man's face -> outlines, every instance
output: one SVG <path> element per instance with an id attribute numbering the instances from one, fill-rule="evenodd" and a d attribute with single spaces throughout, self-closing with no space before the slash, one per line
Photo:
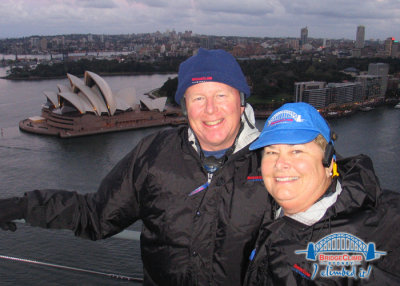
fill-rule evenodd
<path id="1" fill-rule="evenodd" d="M 241 107 L 239 91 L 232 87 L 222 83 L 214 82 L 204 82 L 192 86 L 187 89 L 185 94 L 186 106 L 188 114 L 189 123 L 199 141 L 201 148 L 207 151 L 214 151 L 226 149 L 232 146 L 240 128 L 240 117 L 244 110 L 244 107 Z"/>

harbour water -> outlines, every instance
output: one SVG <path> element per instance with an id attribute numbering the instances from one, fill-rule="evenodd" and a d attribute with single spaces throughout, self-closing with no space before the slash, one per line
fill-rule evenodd
<path id="1" fill-rule="evenodd" d="M 45 89 L 55 91 L 58 83 L 67 83 L 66 79 L 34 81 L 7 81 L 0 78 L 0 198 L 22 195 L 25 191 L 48 188 L 74 190 L 84 193 L 95 191 L 101 180 L 113 166 L 145 136 L 161 128 L 152 128 L 69 139 L 62 139 L 24 133 L 18 130 L 18 123 L 21 119 L 40 114 L 40 107 L 46 101 L 42 93 Z M 139 242 L 114 238 L 94 242 L 74 237 L 70 231 L 62 230 L 46 230 L 19 224 L 15 233 L 0 231 L 0 255 L 17 257 L 110 273 L 138 277 L 142 275 Z M 400 191 L 400 165 L 398 161 L 400 150 L 400 110 L 389 107 L 380 107 L 368 112 L 360 112 L 346 118 L 330 120 L 331 127 L 337 132 L 339 137 L 335 144 L 339 154 L 345 156 L 361 153 L 371 156 L 383 187 Z M 133 285 L 130 282 L 89 274 L 0 259 L 0 285 Z M 104 77 L 114 91 L 134 85 L 139 94 L 160 86 L 169 78 L 176 75 L 153 75 L 151 76 L 126 76 Z M 140 221 L 131 226 L 131 230 L 140 230 Z M 264 122 L 258 119 L 257 126 L 261 129 Z"/>

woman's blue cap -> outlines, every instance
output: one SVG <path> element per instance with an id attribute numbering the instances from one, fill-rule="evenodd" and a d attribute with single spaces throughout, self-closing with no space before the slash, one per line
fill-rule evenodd
<path id="1" fill-rule="evenodd" d="M 250 95 L 250 89 L 246 81 L 246 79 L 238 63 L 231 54 L 223 50 L 208 50 L 200 48 L 197 54 L 189 58 L 180 64 L 178 75 L 178 87 L 175 96 L 175 100 L 179 105 L 187 89 L 192 85 L 204 82 L 218 82 L 223 83 L 235 88 L 244 94 L 247 99 Z"/>
<path id="2" fill-rule="evenodd" d="M 307 143 L 315 139 L 320 134 L 325 138 L 327 142 L 334 142 L 331 138 L 331 131 L 326 121 L 314 107 L 309 104 L 302 102 L 290 103 L 285 104 L 276 110 L 269 116 L 261 133 L 258 139 L 251 144 L 249 149 L 252 150 L 275 144 L 302 144 Z"/>

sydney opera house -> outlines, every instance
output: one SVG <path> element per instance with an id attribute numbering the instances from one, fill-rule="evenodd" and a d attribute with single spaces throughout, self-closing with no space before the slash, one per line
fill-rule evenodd
<path id="1" fill-rule="evenodd" d="M 42 107 L 42 112 L 41 116 L 35 116 L 23 120 L 18 124 L 21 130 L 38 134 L 55 135 L 64 138 L 139 128 L 164 125 L 172 125 L 184 123 L 185 119 L 181 116 L 179 110 L 170 108 L 166 108 L 166 97 L 156 98 L 149 95 L 138 95 L 134 88 L 124 89 L 114 94 L 106 81 L 98 75 L 86 70 L 83 80 L 71 74 L 67 74 L 70 86 L 57 84 L 58 92 L 52 91 L 43 91 L 47 101 Z"/>

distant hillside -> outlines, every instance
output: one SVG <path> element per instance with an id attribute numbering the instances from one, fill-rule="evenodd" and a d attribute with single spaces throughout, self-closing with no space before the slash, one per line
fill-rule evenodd
<path id="1" fill-rule="evenodd" d="M 44 64 L 39 64 L 35 69 L 31 69 L 28 67 L 21 67 L 13 68 L 7 79 L 36 79 L 60 77 L 65 77 L 67 73 L 70 73 L 78 76 L 82 76 L 86 70 L 92 71 L 101 75 L 110 74 L 137 74 L 158 73 L 177 72 L 179 65 L 185 58 L 163 58 L 153 62 L 142 62 L 130 60 L 128 59 L 121 62 L 114 60 L 95 60 L 82 59 L 78 61 L 69 61 L 60 63 Z"/>
<path id="2" fill-rule="evenodd" d="M 304 61 L 293 61 L 289 63 L 284 63 L 268 59 L 262 60 L 240 60 L 239 62 L 251 88 L 252 96 L 248 101 L 255 105 L 275 105 L 292 100 L 294 91 L 294 83 L 305 81 L 318 81 L 333 82 L 354 81 L 353 77 L 340 71 L 348 68 L 354 68 L 361 71 L 367 71 L 369 63 L 383 62 L 389 64 L 390 68 L 389 74 L 395 74 L 400 73 L 400 59 L 384 58 L 386 59 L 357 58 L 341 59 L 333 58 Z M 165 57 L 153 62 L 139 62 L 127 59 L 121 62 L 114 60 L 92 60 L 84 59 L 74 62 L 57 63 L 50 65 L 38 65 L 36 69 L 30 70 L 27 68 L 14 68 L 7 79 L 34 79 L 60 77 L 65 77 L 67 73 L 78 75 L 83 75 L 84 71 L 87 70 L 103 75 L 136 74 L 159 73 L 177 73 L 179 65 L 185 58 L 171 58 Z M 160 96 L 168 96 L 169 102 L 174 103 L 174 96 L 178 81 L 174 78 L 167 81 L 159 90 Z"/>

